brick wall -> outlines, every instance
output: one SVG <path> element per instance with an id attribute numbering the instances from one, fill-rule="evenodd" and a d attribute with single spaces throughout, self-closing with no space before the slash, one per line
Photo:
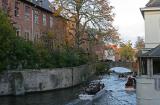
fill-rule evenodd
<path id="1" fill-rule="evenodd" d="M 55 39 L 57 43 L 62 44 L 60 43 L 65 42 L 61 39 L 65 39 L 64 38 L 67 33 L 67 29 L 66 22 L 67 22 L 64 18 L 60 17 L 55 17 L 52 12 L 44 9 L 38 6 L 33 5 L 35 4 L 30 3 L 25 0 L 8 0 L 8 7 L 9 11 L 8 13 L 11 17 L 12 22 L 14 26 L 17 30 L 17 34 L 22 37 L 26 39 L 27 40 L 35 41 L 39 41 L 42 36 L 42 35 L 46 35 L 48 31 L 49 32 L 53 33 L 56 35 L 56 39 Z M 35 16 L 36 13 L 38 16 L 38 22 L 36 23 L 34 22 Z M 46 24 L 47 25 L 43 24 L 43 15 L 45 15 L 46 19 Z M 18 10 L 17 16 L 15 16 L 15 9 L 17 6 Z M 54 24 L 51 26 L 50 22 L 51 17 L 53 19 L 52 23 Z M 2 0 L 0 0 L 0 6 L 2 9 Z M 27 7 L 28 9 L 26 9 Z M 25 11 L 27 10 L 27 12 Z M 27 15 L 25 14 L 27 13 Z"/>

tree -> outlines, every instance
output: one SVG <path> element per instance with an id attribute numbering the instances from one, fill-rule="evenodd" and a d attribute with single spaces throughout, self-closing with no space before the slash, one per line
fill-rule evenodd
<path id="1" fill-rule="evenodd" d="M 122 60 L 125 61 L 132 61 L 134 57 L 135 53 L 134 55 L 134 50 L 133 50 L 131 42 L 130 41 L 128 42 L 127 43 L 122 45 L 120 49 L 120 55 Z"/>
<path id="2" fill-rule="evenodd" d="M 75 40 L 76 48 L 80 48 L 79 47 L 82 43 L 82 42 L 87 39 L 82 38 L 82 35 L 84 35 L 85 31 L 89 25 L 92 28 L 94 28 L 100 31 L 105 32 L 113 28 L 112 23 L 114 14 L 112 13 L 112 9 L 113 7 L 109 4 L 108 0 L 55 0 L 53 3 L 53 4 L 56 8 L 57 5 L 57 11 L 55 11 L 56 15 L 58 14 L 63 16 L 64 17 L 68 19 L 70 19 L 70 21 L 72 21 L 76 24 L 75 31 Z"/>
<path id="3" fill-rule="evenodd" d="M 35 52 L 34 47 L 31 42 L 26 42 L 25 40 L 21 38 L 16 36 L 16 34 L 15 30 L 12 25 L 7 15 L 5 14 L 0 10 L 0 70 L 11 69 L 17 69 L 17 68 L 20 64 L 21 66 L 30 68 L 32 65 L 33 67 L 36 59 L 36 50 Z"/>
<path id="4" fill-rule="evenodd" d="M 135 42 L 135 46 L 138 50 L 138 51 L 145 47 L 144 39 L 142 37 L 138 36 L 137 39 L 136 44 Z"/>
<path id="5" fill-rule="evenodd" d="M 111 28 L 105 33 L 107 35 L 104 35 L 104 38 L 105 42 L 106 42 L 118 45 L 119 44 L 121 39 L 120 39 L 119 35 L 118 30 L 113 27 Z"/>
<path id="6" fill-rule="evenodd" d="M 15 32 L 12 26 L 11 27 L 11 23 L 9 21 L 9 17 L 8 19 L 6 14 L 4 14 L 0 9 L 0 44 L 1 42 L 0 47 L 0 69 L 2 69 L 6 67 L 4 66 L 8 64 L 7 63 L 8 59 L 5 58 L 8 58 L 9 53 L 9 49 L 12 41 L 10 41 L 14 39 Z"/>

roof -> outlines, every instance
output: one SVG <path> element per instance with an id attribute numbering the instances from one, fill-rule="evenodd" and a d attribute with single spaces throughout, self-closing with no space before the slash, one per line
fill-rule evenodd
<path id="1" fill-rule="evenodd" d="M 139 56 L 143 58 L 144 57 L 151 58 L 160 57 L 160 45 L 158 45 L 158 46 L 152 49 L 146 53 L 145 53 L 141 55 Z"/>
<path id="2" fill-rule="evenodd" d="M 51 3 L 47 0 L 26 0 L 26 1 L 31 3 L 44 9 L 50 12 L 52 12 L 52 8 L 50 7 Z"/>
<path id="3" fill-rule="evenodd" d="M 144 8 L 140 8 L 140 10 L 144 18 L 144 11 L 160 11 L 160 0 L 150 0 L 146 5 Z"/>
<path id="4" fill-rule="evenodd" d="M 146 5 L 146 7 L 160 7 L 160 0 L 150 0 Z"/>

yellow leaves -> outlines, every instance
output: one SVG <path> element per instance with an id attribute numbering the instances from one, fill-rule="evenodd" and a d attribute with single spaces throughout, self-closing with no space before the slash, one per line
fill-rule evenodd
<path id="1" fill-rule="evenodd" d="M 80 0 L 75 0 L 76 3 L 80 3 L 82 1 Z"/>
<path id="2" fill-rule="evenodd" d="M 47 37 L 53 39 L 54 37 L 54 33 L 52 32 L 48 32 L 47 35 Z"/>
<path id="3" fill-rule="evenodd" d="M 53 15 L 56 16 L 60 16 L 60 14 L 63 9 L 61 6 L 60 7 L 59 5 L 57 10 L 55 10 Z"/>

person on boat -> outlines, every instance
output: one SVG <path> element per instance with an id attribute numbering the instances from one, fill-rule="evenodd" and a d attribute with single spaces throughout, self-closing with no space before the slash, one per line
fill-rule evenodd
<path id="1" fill-rule="evenodd" d="M 119 74 L 119 76 L 117 77 L 122 78 L 126 78 L 127 77 L 126 74 Z"/>
<path id="2" fill-rule="evenodd" d="M 131 77 L 128 77 L 127 83 L 125 85 L 126 89 L 128 87 L 132 87 L 134 85 L 133 80 Z"/>
<path id="3" fill-rule="evenodd" d="M 136 79 L 133 77 L 132 79 L 134 88 L 136 88 Z"/>

